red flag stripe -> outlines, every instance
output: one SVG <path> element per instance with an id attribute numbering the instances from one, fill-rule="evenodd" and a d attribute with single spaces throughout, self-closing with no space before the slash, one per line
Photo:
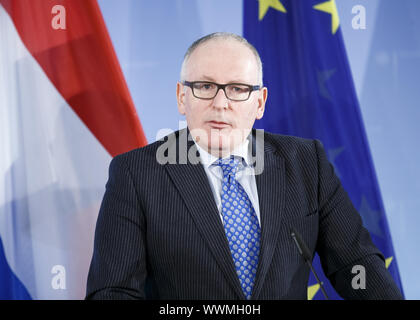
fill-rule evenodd
<path id="1" fill-rule="evenodd" d="M 146 139 L 125 81 L 98 5 L 96 0 L 45 0 L 41 1 L 21 0 L 0 0 L 0 2 L 11 17 L 20 36 L 26 47 L 42 68 L 47 76 L 74 111 L 109 153 L 113 156 L 147 144 Z M 54 5 L 63 5 L 66 11 L 66 29 L 53 29 L 51 22 L 54 16 L 51 12 Z"/>

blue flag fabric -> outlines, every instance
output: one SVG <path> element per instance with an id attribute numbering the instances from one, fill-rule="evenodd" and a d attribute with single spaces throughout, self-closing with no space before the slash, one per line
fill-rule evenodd
<path id="1" fill-rule="evenodd" d="M 244 36 L 260 53 L 264 68 L 264 85 L 268 87 L 269 96 L 264 117 L 255 123 L 255 127 L 271 132 L 322 140 L 330 161 L 354 205 L 361 215 L 364 225 L 368 229 L 375 244 L 384 255 L 388 269 L 402 292 L 402 287 L 385 213 L 359 107 L 342 37 L 335 0 L 244 0 Z M 340 299 L 322 271 L 318 255 L 314 259 L 314 265 L 331 299 Z M 323 299 L 322 292 L 308 289 L 308 299 Z M 315 279 L 311 273 L 308 287 L 317 288 Z"/>
<path id="2" fill-rule="evenodd" d="M 1 280 L 0 285 L 0 300 L 30 300 L 31 297 L 22 282 L 19 280 L 10 267 L 5 256 L 3 244 L 0 237 L 0 276 Z"/>

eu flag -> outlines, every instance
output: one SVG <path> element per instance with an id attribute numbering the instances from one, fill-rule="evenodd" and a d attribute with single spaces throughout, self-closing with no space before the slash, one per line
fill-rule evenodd
<path id="1" fill-rule="evenodd" d="M 402 287 L 388 226 L 375 172 L 343 42 L 335 0 L 244 0 L 244 36 L 259 50 L 264 68 L 264 84 L 268 89 L 269 96 L 264 117 L 255 123 L 255 127 L 271 132 L 292 135 L 321 140 L 339 178 L 362 217 L 364 225 L 369 231 L 373 241 L 386 258 L 386 265 L 402 292 Z M 319 257 L 315 256 L 314 265 L 330 298 L 340 299 L 321 269 Z M 315 278 L 311 275 L 309 280 L 308 299 L 322 299 L 322 294 L 316 284 Z"/>

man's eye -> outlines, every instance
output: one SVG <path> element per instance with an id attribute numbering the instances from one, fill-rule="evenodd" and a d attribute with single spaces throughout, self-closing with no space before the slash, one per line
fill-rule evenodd
<path id="1" fill-rule="evenodd" d="M 214 87 L 214 85 L 209 83 L 199 83 L 201 84 L 196 84 L 195 87 L 196 89 L 203 90 L 212 90 Z"/>
<path id="2" fill-rule="evenodd" d="M 232 88 L 231 86 L 231 90 L 236 93 L 244 93 L 249 91 L 249 88 L 248 87 L 238 86 L 233 86 Z"/>

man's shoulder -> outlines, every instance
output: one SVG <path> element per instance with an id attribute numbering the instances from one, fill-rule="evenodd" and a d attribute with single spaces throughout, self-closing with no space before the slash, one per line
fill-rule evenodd
<path id="1" fill-rule="evenodd" d="M 154 142 L 150 143 L 146 145 L 115 156 L 113 160 L 116 161 L 120 161 L 128 163 L 133 163 L 146 165 L 150 165 L 154 163 L 158 163 L 157 158 L 159 151 L 160 147 L 165 144 L 164 149 L 166 150 L 170 149 L 170 145 L 178 143 L 180 135 L 185 131 L 183 130 L 178 130 L 167 135 Z"/>
<path id="2" fill-rule="evenodd" d="M 267 132 L 269 131 L 264 131 L 264 134 L 265 138 L 269 140 L 269 142 L 273 142 L 277 144 L 286 145 L 291 145 L 298 146 L 302 145 L 313 144 L 313 139 L 309 139 L 296 136 Z M 263 130 L 257 129 L 254 131 L 261 131 Z"/>
<path id="3" fill-rule="evenodd" d="M 284 157 L 288 157 L 299 154 L 315 154 L 316 152 L 315 140 L 294 136 L 281 134 L 271 133 L 264 130 L 264 143 L 268 146 L 264 149 L 271 149 L 280 155 Z"/>
<path id="4" fill-rule="evenodd" d="M 118 155 L 114 158 L 122 158 L 126 159 L 139 158 L 146 158 L 154 156 L 156 151 L 159 147 L 159 146 L 163 144 L 166 137 L 165 137 L 161 139 L 163 140 L 158 140 L 141 147 L 136 148 L 121 154 Z"/>

